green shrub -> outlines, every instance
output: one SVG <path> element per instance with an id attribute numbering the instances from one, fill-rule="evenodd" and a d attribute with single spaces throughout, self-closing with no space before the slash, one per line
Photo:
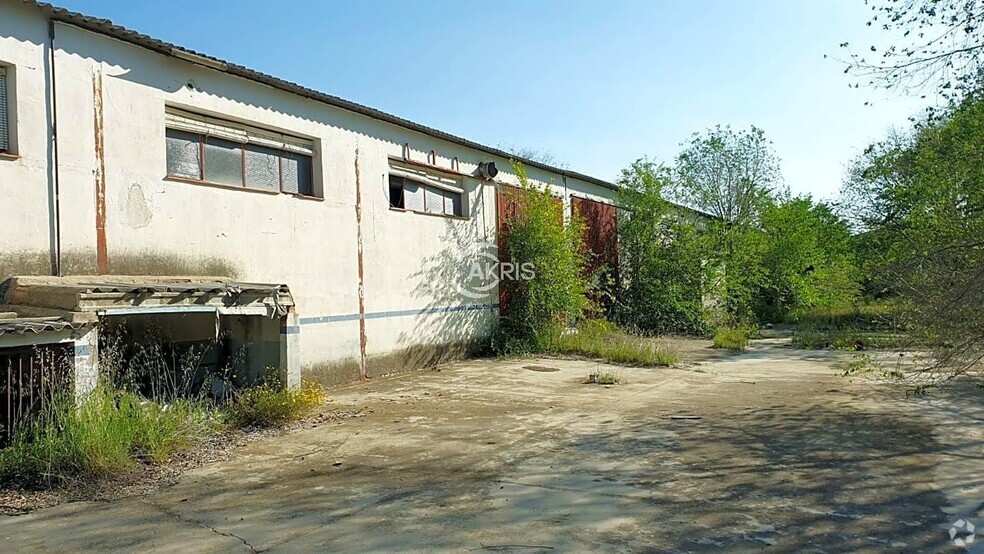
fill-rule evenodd
<path id="1" fill-rule="evenodd" d="M 706 283 L 710 282 L 710 266 L 705 265 L 707 239 L 692 220 L 679 216 L 679 211 L 663 198 L 664 191 L 672 185 L 671 170 L 641 158 L 623 171 L 617 181 L 621 189 L 617 225 L 620 262 L 619 273 L 621 278 L 612 315 L 618 323 L 630 329 L 648 334 L 680 333 L 701 335 L 707 331 L 706 321 L 708 316 L 704 303 Z"/>
<path id="2" fill-rule="evenodd" d="M 582 319 L 586 311 L 593 311 L 595 307 L 588 297 L 590 286 L 585 271 L 587 255 L 583 248 L 584 224 L 577 215 L 565 221 L 563 204 L 546 189 L 538 187 L 528 181 L 523 164 L 513 163 L 514 171 L 520 182 L 520 189 L 515 195 L 516 209 L 505 222 L 508 262 L 533 268 L 533 276 L 528 279 L 505 279 L 498 284 L 505 289 L 509 300 L 504 307 L 498 329 L 493 338 L 493 349 L 502 354 L 527 354 L 542 350 L 556 326 L 572 325 Z"/>
<path id="3" fill-rule="evenodd" d="M 191 447 L 209 432 L 213 419 L 213 411 L 203 404 L 184 401 L 165 406 L 144 400 L 134 394 L 116 391 L 106 386 L 98 386 L 80 406 L 69 399 L 58 400 L 48 412 L 39 414 L 27 425 L 16 432 L 11 445 L 0 451 L 0 482 L 27 485 L 47 484 L 80 478 L 96 478 L 117 475 L 133 469 L 139 459 L 163 463 L 175 453 Z"/>
<path id="4" fill-rule="evenodd" d="M 326 395 L 322 386 L 316 383 L 304 381 L 300 389 L 289 389 L 276 380 L 269 380 L 265 382 L 237 393 L 228 408 L 229 419 L 232 424 L 242 427 L 254 426 L 263 427 L 278 426 L 304 417 L 326 401 Z"/>
<path id="5" fill-rule="evenodd" d="M 715 348 L 742 351 L 746 349 L 749 341 L 749 334 L 747 330 L 743 328 L 737 328 L 721 327 L 716 330 L 713 339 L 713 347 Z"/>

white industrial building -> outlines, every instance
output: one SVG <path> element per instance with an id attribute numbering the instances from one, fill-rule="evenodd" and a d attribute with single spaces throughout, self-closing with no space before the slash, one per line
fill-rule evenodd
<path id="1" fill-rule="evenodd" d="M 76 305 L 50 302 L 42 289 L 3 301 L 21 326 L 18 333 L 0 331 L 0 349 L 8 339 L 83 343 L 76 353 L 90 355 L 88 332 L 107 316 L 169 308 L 173 314 L 215 311 L 214 317 L 262 313 L 279 323 L 284 364 L 297 376 L 334 383 L 420 367 L 462 353 L 473 341 L 487 335 L 497 315 L 498 291 L 479 299 L 460 293 L 476 243 L 495 242 L 502 184 L 514 183 L 507 153 L 136 33 L 108 22 L 30 1 L 0 1 L 0 270 L 0 282 L 11 276 L 49 276 L 32 284 L 75 293 Z M 575 204 L 614 202 L 616 187 L 609 182 L 523 159 L 531 180 L 552 188 L 570 211 Z M 244 290 L 234 283 L 271 283 L 280 288 L 249 309 L 213 298 L 218 290 Z M 83 305 L 82 299 L 116 293 L 110 305 Z M 91 313 L 91 319 L 69 317 L 56 310 Z M 75 323 L 36 326 L 38 318 Z M 274 305 L 289 285 L 288 305 Z M 29 292 L 32 280 L 24 277 L 18 287 Z M 488 178 L 489 162 L 500 170 L 494 179 Z M 125 275 L 132 291 L 112 277 Z M 50 276 L 91 276 L 53 281 Z"/>

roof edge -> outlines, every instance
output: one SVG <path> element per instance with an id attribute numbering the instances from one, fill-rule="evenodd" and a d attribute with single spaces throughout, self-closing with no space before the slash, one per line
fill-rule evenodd
<path id="1" fill-rule="evenodd" d="M 217 71 L 260 83 L 287 92 L 388 123 L 502 158 L 515 160 L 527 166 L 533 167 L 616 191 L 620 190 L 617 184 L 587 175 L 518 156 L 507 151 L 485 145 L 366 106 L 331 95 L 267 74 L 146 35 L 116 24 L 109 20 L 92 17 L 47 3 L 34 0 L 20 0 L 24 4 L 38 8 L 52 20 L 71 25 L 88 31 L 107 36 L 148 49 L 169 57 L 173 57 Z M 198 61 L 191 60 L 188 56 L 202 59 Z M 179 56 L 175 54 L 182 53 L 186 56 Z"/>

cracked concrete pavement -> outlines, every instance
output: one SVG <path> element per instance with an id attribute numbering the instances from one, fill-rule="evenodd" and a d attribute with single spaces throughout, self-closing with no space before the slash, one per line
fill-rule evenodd
<path id="1" fill-rule="evenodd" d="M 938 551 L 954 548 L 947 531 L 958 517 L 984 525 L 984 418 L 980 391 L 956 388 L 926 399 L 905 399 L 887 386 L 842 379 L 832 365 L 847 354 L 793 350 L 778 340 L 762 340 L 741 356 L 709 355 L 701 365 L 672 369 L 615 368 L 587 360 L 475 360 L 333 390 L 328 410 L 366 409 L 366 416 L 306 427 L 241 447 L 231 459 L 187 472 L 174 487 L 109 503 L 74 503 L 0 520 L 3 551 L 368 551 L 477 550 L 526 552 L 618 550 L 668 552 L 709 551 Z M 579 384 L 588 373 L 609 369 L 624 381 L 613 387 Z M 531 364 L 559 371 L 530 371 Z"/>

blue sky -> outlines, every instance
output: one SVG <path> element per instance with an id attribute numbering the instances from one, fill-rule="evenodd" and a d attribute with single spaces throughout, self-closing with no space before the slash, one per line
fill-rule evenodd
<path id="1" fill-rule="evenodd" d="M 391 0 L 338 1 L 284 0 L 274 3 L 256 0 L 133 2 L 129 0 L 55 0 L 56 4 L 118 23 L 153 36 L 490 145 L 510 145 L 547 150 L 570 169 L 613 180 L 620 169 L 642 155 L 670 163 L 690 134 L 716 124 L 762 127 L 780 155 L 785 181 L 794 193 L 810 193 L 817 198 L 832 198 L 840 187 L 845 165 L 867 144 L 894 126 L 903 127 L 925 101 L 891 96 L 868 88 L 852 89 L 841 64 L 822 55 L 840 55 L 839 42 L 866 45 L 881 41 L 877 31 L 865 26 L 869 12 L 861 0 L 622 1 L 530 0 L 398 2 Z"/>

